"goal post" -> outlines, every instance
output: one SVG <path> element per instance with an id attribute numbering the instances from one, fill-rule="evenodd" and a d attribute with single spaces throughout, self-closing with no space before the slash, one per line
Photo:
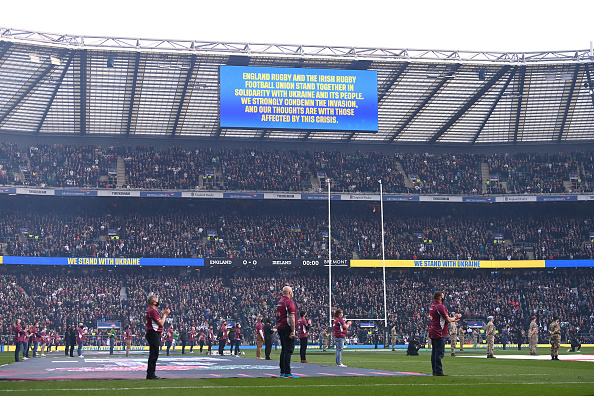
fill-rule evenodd
<path id="1" fill-rule="evenodd" d="M 388 326 L 387 298 L 386 275 L 385 244 L 383 198 L 382 181 L 378 179 L 380 195 L 381 231 L 382 266 L 382 274 L 383 298 L 384 318 L 370 319 L 366 318 L 362 319 L 356 318 L 348 318 L 352 321 L 383 321 L 384 328 L 387 332 Z M 328 209 L 328 269 L 329 281 L 328 285 L 329 307 L 329 324 L 331 328 L 333 325 L 332 298 L 332 268 L 333 264 L 332 259 L 332 244 L 331 221 L 331 179 L 326 179 L 327 185 Z"/>

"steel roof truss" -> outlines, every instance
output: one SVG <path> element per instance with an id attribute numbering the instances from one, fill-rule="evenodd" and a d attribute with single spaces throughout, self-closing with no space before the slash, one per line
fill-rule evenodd
<path id="1" fill-rule="evenodd" d="M 434 143 L 458 121 L 463 115 L 467 113 L 472 106 L 496 84 L 509 70 L 512 66 L 507 65 L 500 68 L 500 70 L 488 81 L 471 97 L 467 100 L 457 112 L 451 117 L 448 120 L 436 133 L 429 141 L 429 143 Z"/>

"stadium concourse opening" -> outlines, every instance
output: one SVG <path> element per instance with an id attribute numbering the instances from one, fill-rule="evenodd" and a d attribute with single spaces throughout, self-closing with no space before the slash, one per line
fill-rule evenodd
<path id="1" fill-rule="evenodd" d="M 145 379 L 147 366 L 147 353 L 132 354 L 128 357 L 108 355 L 108 352 L 86 352 L 84 357 L 67 358 L 60 353 L 37 359 L 33 359 L 0 367 L 0 380 L 20 381 L 25 380 L 94 380 Z M 261 360 L 246 358 L 237 358 L 233 356 L 210 356 L 202 355 L 190 356 L 173 355 L 159 357 L 157 371 L 160 377 L 167 379 L 226 378 L 268 378 L 279 377 L 278 360 Z M 292 373 L 300 377 L 348 377 L 371 376 L 421 376 L 426 374 L 357 368 L 341 367 L 316 364 L 304 364 L 292 362 Z"/>

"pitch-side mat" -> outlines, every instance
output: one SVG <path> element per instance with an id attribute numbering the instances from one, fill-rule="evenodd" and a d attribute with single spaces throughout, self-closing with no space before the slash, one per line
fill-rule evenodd
<path id="1" fill-rule="evenodd" d="M 0 366 L 0 380 L 79 380 L 84 379 L 93 380 L 146 379 L 147 356 L 96 356 L 88 355 L 81 358 L 70 358 L 62 356 L 35 358 Z M 275 360 L 262 360 L 224 356 L 174 356 L 159 356 L 156 373 L 159 377 L 167 379 L 198 378 L 266 378 L 279 377 L 279 363 Z M 307 363 L 291 362 L 291 370 L 294 375 L 301 377 L 344 377 L 367 376 L 420 376 L 425 375 L 420 373 L 402 372 L 346 367 L 341 367 Z"/>
<path id="2" fill-rule="evenodd" d="M 540 355 L 535 356 L 525 355 L 499 355 L 495 354 L 495 357 L 501 359 L 531 360 L 552 360 L 550 355 Z M 594 354 L 570 354 L 568 355 L 559 355 L 559 360 L 566 361 L 594 362 Z M 470 358 L 486 358 L 486 355 L 482 356 L 465 356 L 461 355 L 457 357 Z"/>

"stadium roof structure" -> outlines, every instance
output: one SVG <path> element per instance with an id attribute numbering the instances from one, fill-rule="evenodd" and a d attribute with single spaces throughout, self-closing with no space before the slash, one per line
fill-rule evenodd
<path id="1" fill-rule="evenodd" d="M 0 28 L 0 134 L 13 134 L 45 136 L 98 136 L 155 137 L 165 136 L 204 139 L 243 139 L 261 141 L 323 141 L 383 144 L 445 144 L 468 145 L 521 143 L 561 143 L 594 142 L 594 57 L 591 50 L 519 53 L 393 49 L 211 42 L 103 37 L 74 36 Z M 228 129 L 219 127 L 219 69 L 222 65 L 359 70 L 376 70 L 378 78 L 378 132 Z"/>

